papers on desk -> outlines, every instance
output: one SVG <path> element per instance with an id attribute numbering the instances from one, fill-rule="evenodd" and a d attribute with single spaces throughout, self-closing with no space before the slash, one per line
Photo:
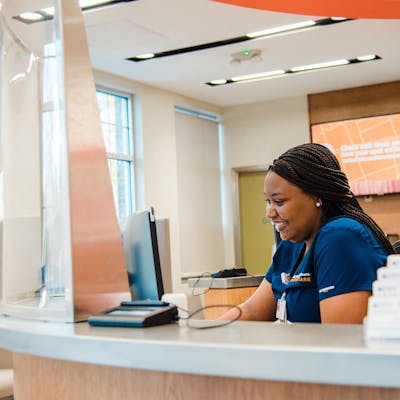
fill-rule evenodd
<path id="1" fill-rule="evenodd" d="M 373 284 L 372 291 L 372 295 L 369 299 L 368 308 L 368 314 L 364 321 L 365 333 L 366 339 L 400 339 L 400 254 L 387 256 L 387 265 L 378 269 L 377 274 L 377 279 Z"/>

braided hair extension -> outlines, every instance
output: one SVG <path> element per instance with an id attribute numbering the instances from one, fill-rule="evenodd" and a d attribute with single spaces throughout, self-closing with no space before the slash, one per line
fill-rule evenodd
<path id="1" fill-rule="evenodd" d="M 331 151 L 326 147 L 322 145 L 313 143 L 307 143 L 292 148 L 284 153 L 269 166 L 268 171 L 274 172 L 291 183 L 297 186 L 306 193 L 321 199 L 325 220 L 340 216 L 346 216 L 354 219 L 369 227 L 383 247 L 389 254 L 393 254 L 394 250 L 391 244 L 375 221 L 364 212 L 351 191 L 347 176 L 341 170 L 339 162 Z"/>

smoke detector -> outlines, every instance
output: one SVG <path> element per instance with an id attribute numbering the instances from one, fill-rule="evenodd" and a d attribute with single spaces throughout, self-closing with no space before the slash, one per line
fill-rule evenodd
<path id="1" fill-rule="evenodd" d="M 232 59 L 230 60 L 231 64 L 241 64 L 242 62 L 249 61 L 258 62 L 262 60 L 261 51 L 262 50 L 256 49 L 245 49 L 241 51 L 236 53 L 231 54 Z"/>

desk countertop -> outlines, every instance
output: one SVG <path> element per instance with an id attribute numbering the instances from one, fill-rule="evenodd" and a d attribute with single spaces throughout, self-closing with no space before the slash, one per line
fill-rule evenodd
<path id="1" fill-rule="evenodd" d="M 261 283 L 264 278 L 264 275 L 247 275 L 249 276 L 244 276 L 224 278 L 213 278 L 208 276 L 204 276 L 196 278 L 188 278 L 188 286 L 193 287 L 213 289 L 243 288 L 244 287 L 257 287 Z"/>
<path id="2" fill-rule="evenodd" d="M 285 325 L 263 322 L 236 322 L 224 327 L 199 330 L 178 324 L 147 328 L 114 328 L 92 327 L 85 323 L 73 324 L 31 321 L 2 316 L 0 320 L 0 343 L 3 348 L 27 354 L 73 361 L 113 366 L 218 376 L 290 381 L 375 386 L 400 387 L 400 342 L 364 342 L 363 326 L 304 324 Z"/>

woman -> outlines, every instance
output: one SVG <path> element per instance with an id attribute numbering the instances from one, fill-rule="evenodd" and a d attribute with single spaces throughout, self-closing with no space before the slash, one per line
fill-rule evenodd
<path id="1" fill-rule="evenodd" d="M 240 306 L 242 312 L 241 319 L 250 320 L 278 320 L 296 322 L 349 323 L 361 323 L 367 312 L 368 299 L 371 294 L 372 283 L 376 278 L 376 269 L 384 265 L 388 254 L 394 253 L 392 246 L 376 223 L 364 213 L 350 190 L 347 178 L 334 155 L 324 146 L 317 144 L 304 144 L 293 148 L 281 155 L 269 168 L 265 179 L 264 190 L 267 204 L 266 214 L 279 233 L 282 240 L 274 255 L 272 264 L 260 286 L 252 296 Z M 233 309 L 223 316 L 224 319 L 233 318 L 238 311 Z"/>

